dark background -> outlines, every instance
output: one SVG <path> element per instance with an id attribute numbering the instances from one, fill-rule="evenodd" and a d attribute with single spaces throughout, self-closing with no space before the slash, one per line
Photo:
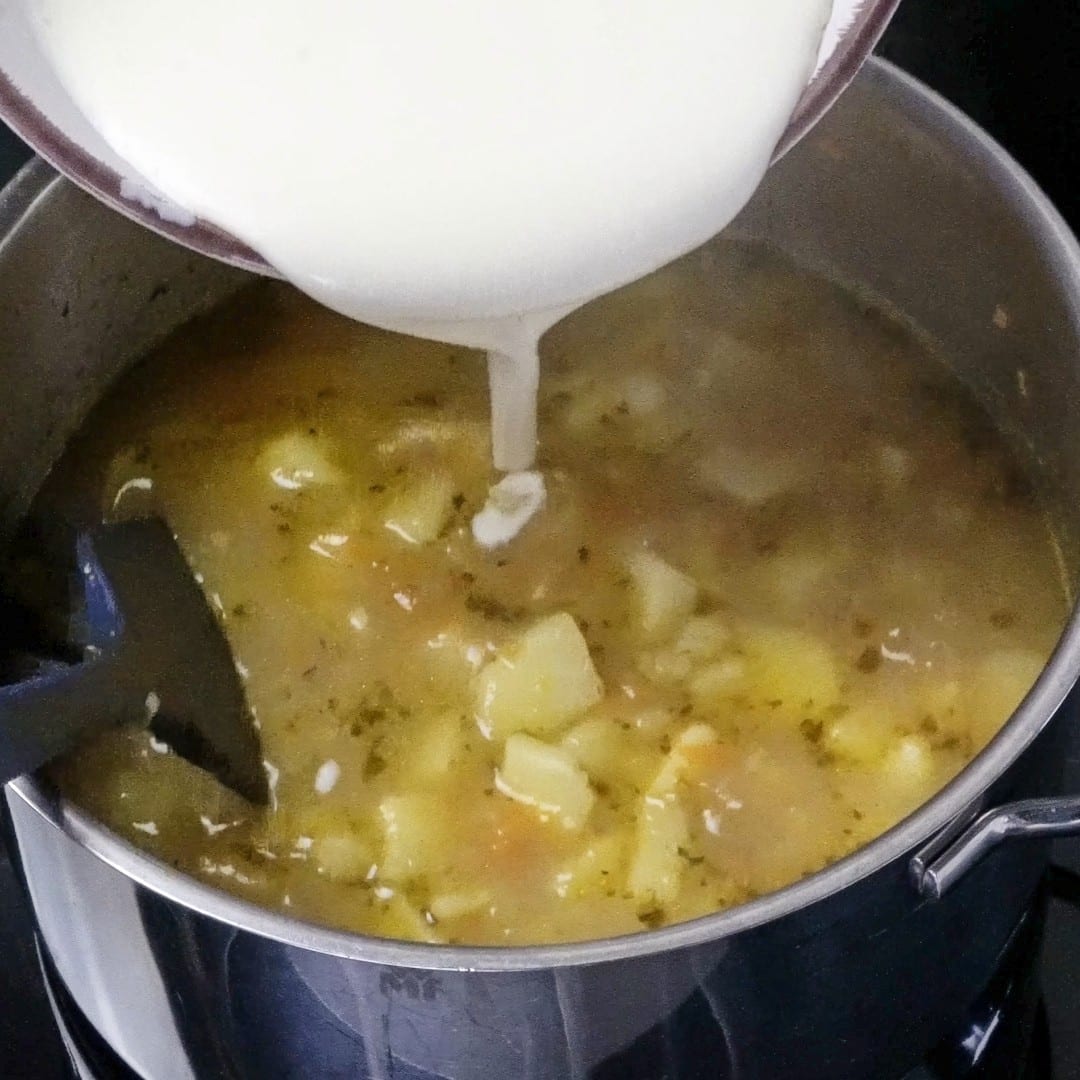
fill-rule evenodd
<path id="1" fill-rule="evenodd" d="M 935 88 L 987 128 L 1032 174 L 1076 230 L 1080 231 L 1080 0 L 904 0 L 878 51 Z M 11 867 L 0 854 L 0 1079 L 7 1080 L 56 1080 L 67 1075 L 35 971 L 29 925 L 16 893 Z M 1052 910 L 1042 972 L 1054 1042 L 1055 1080 L 1080 1080 L 1080 913 L 1056 903 Z M 0 182 L 4 181 L 30 154 L 15 138 L 0 124 Z M 1059 860 L 1080 871 L 1080 843 L 1061 846 Z M 1080 750 L 1070 764 L 1080 792 Z"/>

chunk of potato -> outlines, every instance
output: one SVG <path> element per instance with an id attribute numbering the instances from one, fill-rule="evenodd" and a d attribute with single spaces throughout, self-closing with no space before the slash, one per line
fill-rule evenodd
<path id="1" fill-rule="evenodd" d="M 773 603 L 780 605 L 781 610 L 795 612 L 804 611 L 815 595 L 819 595 L 826 577 L 844 558 L 844 553 L 834 547 L 827 552 L 804 548 L 778 553 L 762 563 L 759 571 L 762 581 Z"/>
<path id="2" fill-rule="evenodd" d="M 384 518 L 384 527 L 409 543 L 418 545 L 429 543 L 437 538 L 451 516 L 453 508 L 454 480 L 445 470 L 433 469 L 415 478 L 393 498 Z"/>
<path id="3" fill-rule="evenodd" d="M 813 634 L 791 627 L 756 627 L 742 634 L 741 644 L 746 663 L 744 693 L 757 704 L 766 705 L 781 713 L 803 716 L 816 714 L 838 702 L 840 697 L 840 678 L 836 659 L 828 645 Z"/>
<path id="4" fill-rule="evenodd" d="M 657 751 L 651 743 L 652 733 L 644 735 L 638 730 L 626 730 L 622 722 L 611 716 L 591 716 L 571 728 L 559 743 L 587 773 L 592 780 L 612 786 L 621 785 L 636 785 L 640 791 L 646 786 L 657 769 Z M 665 727 L 670 721 L 670 713 L 663 711 L 663 723 Z"/>
<path id="5" fill-rule="evenodd" d="M 649 638 L 656 639 L 670 634 L 691 614 L 697 601 L 698 586 L 692 579 L 650 551 L 642 550 L 633 552 L 627 561 L 637 598 L 640 627 Z"/>
<path id="6" fill-rule="evenodd" d="M 647 446 L 655 445 L 659 440 L 658 422 L 665 418 L 662 412 L 667 400 L 667 393 L 661 380 L 651 371 L 628 372 L 623 377 L 599 380 L 579 381 L 572 385 L 569 400 L 562 412 L 563 423 L 571 430 L 583 433 L 597 428 L 614 414 L 632 417 L 632 430 L 635 441 Z"/>
<path id="7" fill-rule="evenodd" d="M 655 685 L 667 686 L 685 682 L 693 676 L 696 669 L 720 656 L 731 639 L 731 630 L 724 620 L 715 615 L 693 616 L 686 620 L 674 641 L 661 648 L 641 653 L 637 659 L 637 670 Z"/>
<path id="8" fill-rule="evenodd" d="M 620 887 L 626 852 L 626 834 L 622 830 L 591 839 L 582 851 L 561 867 L 555 874 L 555 892 L 561 898 L 579 898 L 590 895 L 610 893 Z"/>
<path id="9" fill-rule="evenodd" d="M 897 486 L 906 484 L 911 478 L 915 471 L 916 462 L 910 451 L 894 444 L 883 443 L 877 448 L 876 457 L 878 470 L 882 477 L 891 484 Z"/>
<path id="10" fill-rule="evenodd" d="M 518 733 L 507 738 L 502 765 L 496 774 L 496 787 L 501 793 L 514 800 L 534 808 L 543 815 L 551 815 L 567 829 L 579 828 L 586 822 L 595 800 L 595 794 L 590 786 L 588 776 L 565 749 L 545 743 L 526 734 Z"/>
<path id="11" fill-rule="evenodd" d="M 428 909 L 437 920 L 454 919 L 473 913 L 491 905 L 492 893 L 482 887 L 442 893 L 434 897 L 428 905 Z"/>
<path id="12" fill-rule="evenodd" d="M 705 710 L 716 706 L 723 701 L 741 693 L 746 683 L 747 665 L 745 658 L 738 656 L 731 656 L 708 664 L 700 669 L 693 677 L 688 685 L 694 706 Z"/>
<path id="13" fill-rule="evenodd" d="M 363 838 L 352 832 L 338 832 L 315 838 L 313 856 L 319 871 L 332 881 L 353 885 L 367 879 L 376 861 L 373 849 Z"/>
<path id="14" fill-rule="evenodd" d="M 678 684 L 689 678 L 693 669 L 693 662 L 691 657 L 672 648 L 662 648 L 641 653 L 637 659 L 636 665 L 638 672 L 656 686 L 669 686 Z"/>
<path id="15" fill-rule="evenodd" d="M 925 738 L 917 735 L 908 735 L 898 740 L 888 751 L 883 766 L 884 774 L 894 786 L 920 790 L 930 784 L 934 774 L 934 766 L 932 750 Z"/>
<path id="16" fill-rule="evenodd" d="M 628 751 L 628 735 L 613 718 L 600 716 L 587 718 L 570 729 L 563 737 L 560 744 L 591 777 L 604 779 L 619 771 L 621 761 Z"/>
<path id="17" fill-rule="evenodd" d="M 341 470 L 332 464 L 325 450 L 326 440 L 294 430 L 270 442 L 261 452 L 257 460 L 257 468 L 278 487 L 287 490 L 297 490 L 314 486 L 338 484 L 345 478 Z"/>
<path id="18" fill-rule="evenodd" d="M 655 740 L 661 738 L 665 735 L 673 717 L 675 710 L 661 705 L 650 705 L 637 710 L 631 715 L 630 722 L 634 731 L 641 736 L 650 740 Z"/>
<path id="19" fill-rule="evenodd" d="M 672 795 L 662 797 L 647 795 L 643 800 L 638 817 L 635 848 L 627 877 L 628 889 L 641 904 L 669 905 L 677 898 L 686 864 L 679 850 L 687 845 L 689 832 L 686 814 L 677 800 Z"/>
<path id="20" fill-rule="evenodd" d="M 390 436 L 380 441 L 375 449 L 380 456 L 389 457 L 416 452 L 419 447 L 430 446 L 457 450 L 480 459 L 487 456 L 489 444 L 489 425 L 485 423 L 456 420 L 425 418 L 413 418 L 399 425 Z"/>
<path id="21" fill-rule="evenodd" d="M 603 686 L 590 657 L 587 644 L 570 614 L 561 613 L 549 617 L 534 625 L 511 647 L 484 666 L 477 676 L 475 696 L 477 718 L 482 728 L 494 738 L 504 738 L 520 730 L 534 734 L 555 734 L 602 699 Z"/>
<path id="22" fill-rule="evenodd" d="M 699 723 L 690 726 L 678 736 L 649 789 L 649 796 L 665 797 L 673 793 L 689 764 L 687 753 L 693 748 L 710 745 L 718 741 L 716 733 L 708 724 Z"/>
<path id="23" fill-rule="evenodd" d="M 404 764 L 404 770 L 410 779 L 419 783 L 436 779 L 448 774 L 454 762 L 461 755 L 463 742 L 462 717 L 458 711 L 449 710 L 416 722 L 415 735 L 410 737 L 410 751 Z"/>
<path id="24" fill-rule="evenodd" d="M 806 462 L 793 454 L 766 450 L 753 450 L 728 444 L 700 460 L 697 471 L 700 482 L 710 490 L 723 492 L 748 505 L 759 505 L 795 486 L 807 472 Z"/>
<path id="25" fill-rule="evenodd" d="M 961 685 L 957 679 L 927 679 L 919 685 L 917 692 L 917 705 L 937 721 L 948 721 L 953 717 L 961 703 Z"/>
<path id="26" fill-rule="evenodd" d="M 1044 660 L 1036 653 L 1024 650 L 998 650 L 986 656 L 975 668 L 971 675 L 970 690 L 966 696 L 973 738 L 977 746 L 985 745 L 1000 729 L 1033 685 L 1044 665 Z"/>
<path id="27" fill-rule="evenodd" d="M 441 800 L 431 795 L 419 793 L 386 796 L 378 806 L 383 828 L 383 854 L 378 866 L 379 879 L 400 883 L 409 881 L 421 876 L 441 872 L 445 867 L 449 838 L 447 834 L 445 806 Z"/>
<path id="28" fill-rule="evenodd" d="M 861 765 L 880 765 L 886 756 L 895 740 L 890 721 L 890 709 L 876 702 L 868 702 L 854 707 L 839 717 L 825 723 L 822 732 L 822 746 L 846 762 Z"/>
<path id="29" fill-rule="evenodd" d="M 721 616 L 713 614 L 691 617 L 685 622 L 674 643 L 673 647 L 675 652 L 689 657 L 695 663 L 713 659 L 720 655 L 731 641 L 732 633 L 730 626 Z"/>

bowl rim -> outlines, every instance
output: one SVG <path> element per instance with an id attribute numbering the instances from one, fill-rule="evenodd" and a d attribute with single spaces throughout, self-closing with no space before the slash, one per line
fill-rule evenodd
<path id="1" fill-rule="evenodd" d="M 951 782 L 901 822 L 865 846 L 815 874 L 748 903 L 687 922 L 618 937 L 555 945 L 513 946 L 453 946 L 400 941 L 335 930 L 265 909 L 182 873 L 124 841 L 34 776 L 24 776 L 8 784 L 8 792 L 88 851 L 138 885 L 174 903 L 232 927 L 300 949 L 356 961 L 418 969 L 507 972 L 598 964 L 717 943 L 813 905 L 877 872 L 959 821 L 968 821 L 990 786 L 1021 754 L 1056 714 L 1080 673 L 1080 607 L 1074 606 L 1047 664 L 1032 688 L 996 737 Z M 986 171 L 1034 235 L 1043 240 L 1047 258 L 1069 301 L 1072 321 L 1080 338 L 1080 246 L 1054 207 L 1021 167 L 979 127 L 944 99 L 886 61 L 873 58 L 861 75 L 907 114 L 962 148 L 972 166 Z M 0 195 L 0 249 L 58 178 L 42 162 L 34 160 Z"/>
<path id="2" fill-rule="evenodd" d="M 844 29 L 837 45 L 814 75 L 797 104 L 788 125 L 778 143 L 772 159 L 773 164 L 782 157 L 812 129 L 856 76 L 864 64 L 873 60 L 872 51 L 884 33 L 901 0 L 857 0 L 852 22 Z"/>

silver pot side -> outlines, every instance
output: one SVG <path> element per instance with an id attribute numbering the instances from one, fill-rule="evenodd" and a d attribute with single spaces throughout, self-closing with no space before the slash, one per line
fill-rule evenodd
<path id="1" fill-rule="evenodd" d="M 1003 846 L 975 868 L 940 903 L 922 899 L 908 878 L 909 859 L 929 838 L 1004 800 L 1058 793 L 1057 752 L 1069 714 L 1060 707 L 1076 676 L 1080 646 L 1074 619 L 1038 684 L 996 741 L 945 791 L 879 841 L 810 879 L 742 908 L 678 927 L 606 942 L 536 949 L 447 949 L 361 938 L 316 928 L 253 908 L 149 860 L 29 777 L 8 786 L 9 830 L 49 956 L 81 1010 L 138 1073 L 153 1080 L 204 1075 L 504 1078 L 700 1075 L 700 1055 L 709 1055 L 715 1076 L 811 1080 L 898 1074 L 951 1026 L 988 978 L 1026 910 L 1046 858 L 1043 845 Z M 1046 478 L 1070 574 L 1074 568 L 1080 469 L 1077 425 L 1080 263 L 1073 239 L 1033 186 L 995 145 L 931 94 L 875 61 L 813 134 L 779 164 L 733 229 L 887 299 L 938 341 L 1003 426 L 1021 438 Z M 15 299 L 0 315 L 0 368 L 17 399 L 0 433 L 0 534 L 16 521 L 68 436 L 111 378 L 180 321 L 229 294 L 245 276 L 190 255 L 133 227 L 33 165 L 0 205 L 12 225 L 0 245 L 0 292 Z"/>

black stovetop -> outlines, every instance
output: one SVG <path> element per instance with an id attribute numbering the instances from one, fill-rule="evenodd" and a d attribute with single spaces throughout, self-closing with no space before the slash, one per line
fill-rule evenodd
<path id="1" fill-rule="evenodd" d="M 1075 227 L 1080 232 L 1080 96 L 1076 81 L 1080 66 L 1080 5 L 1074 0 L 904 0 L 879 51 L 943 93 L 996 136 L 1033 175 Z M 1058 844 L 1055 862 L 1064 870 L 1053 878 L 1038 975 L 1043 1003 L 1036 1017 L 1034 1048 L 1026 1065 L 1017 1065 L 1009 1080 L 1080 1080 L 1080 841 Z M 11 866 L 0 853 L 0 1080 L 66 1080 L 72 1073 L 53 1019 L 37 960 L 29 917 L 20 899 Z M 5 181 L 28 155 L 24 147 L 0 125 L 0 182 Z M 1072 791 L 1080 791 L 1080 732 L 1068 764 Z"/>

